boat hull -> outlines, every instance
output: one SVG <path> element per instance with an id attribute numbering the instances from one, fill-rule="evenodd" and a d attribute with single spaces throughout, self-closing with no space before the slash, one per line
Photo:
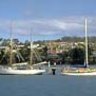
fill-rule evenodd
<path id="1" fill-rule="evenodd" d="M 88 73 L 60 73 L 63 75 L 69 75 L 72 76 L 70 75 L 75 76 L 95 76 L 96 74 L 96 72 L 92 72 Z"/>
<path id="2" fill-rule="evenodd" d="M 9 67 L 7 68 L 0 68 L 0 75 L 34 75 L 41 74 L 45 72 L 45 70 L 39 69 L 35 69 L 21 70 L 16 70 Z"/>

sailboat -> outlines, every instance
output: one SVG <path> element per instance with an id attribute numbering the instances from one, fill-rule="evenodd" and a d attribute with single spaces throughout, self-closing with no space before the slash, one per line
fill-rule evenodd
<path id="1" fill-rule="evenodd" d="M 11 45 L 10 52 L 10 62 L 7 66 L 1 65 L 0 66 L 0 74 L 5 75 L 32 75 L 41 74 L 45 72 L 45 69 L 42 69 L 38 68 L 34 69 L 32 65 L 32 57 L 33 45 L 32 40 L 31 38 L 30 45 L 31 50 L 30 55 L 30 64 L 26 63 L 28 62 L 18 63 L 12 64 L 12 60 L 13 56 L 12 57 L 13 49 L 13 42 L 12 37 L 12 33 L 11 31 L 10 40 L 10 47 Z M 42 63 L 38 63 L 42 65 L 43 64 L 47 62 L 40 62 Z"/>
<path id="2" fill-rule="evenodd" d="M 88 31 L 87 33 L 88 29 L 87 25 L 88 21 L 86 17 L 85 22 L 85 58 L 84 67 L 86 68 L 77 68 L 79 69 L 75 68 L 71 69 L 71 68 L 66 69 L 61 72 L 62 75 L 67 75 L 80 76 L 92 76 L 96 75 L 96 69 L 94 68 L 89 68 L 88 59 Z"/>

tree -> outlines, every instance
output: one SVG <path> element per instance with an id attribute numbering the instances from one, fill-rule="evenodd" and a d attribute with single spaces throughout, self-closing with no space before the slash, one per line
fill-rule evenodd
<path id="1" fill-rule="evenodd" d="M 47 56 L 47 53 L 48 49 L 46 45 L 43 49 L 44 55 L 45 56 Z"/>
<path id="2" fill-rule="evenodd" d="M 72 60 L 71 63 L 74 64 L 84 64 L 85 54 L 85 50 L 82 48 L 76 47 L 72 49 L 69 51 L 69 56 L 70 56 Z"/>

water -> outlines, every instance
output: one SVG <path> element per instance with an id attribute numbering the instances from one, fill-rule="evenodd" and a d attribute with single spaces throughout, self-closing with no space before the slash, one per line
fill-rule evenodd
<path id="1" fill-rule="evenodd" d="M 0 96 L 95 96 L 96 94 L 96 77 L 90 76 L 83 77 L 79 76 L 68 76 L 54 75 L 56 76 L 50 75 L 33 75 L 35 76 L 27 75 L 28 76 L 24 75 L 20 76 L 16 75 L 13 76 L 9 75 L 1 75 L 0 78 Z"/>

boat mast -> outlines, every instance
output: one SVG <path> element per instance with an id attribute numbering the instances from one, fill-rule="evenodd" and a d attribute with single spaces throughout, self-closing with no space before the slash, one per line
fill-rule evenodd
<path id="1" fill-rule="evenodd" d="M 30 30 L 30 66 L 33 62 L 32 63 L 33 54 L 33 50 L 32 45 L 33 47 L 32 36 L 32 32 Z"/>
<path id="2" fill-rule="evenodd" d="M 9 65 L 13 64 L 12 63 L 12 59 L 13 57 L 12 54 L 13 46 L 12 42 L 13 44 L 12 33 L 12 25 L 10 25 L 10 58 Z M 12 23 L 11 22 L 11 24 L 12 24 Z"/>
<path id="3" fill-rule="evenodd" d="M 85 22 L 85 66 L 88 67 L 88 21 L 86 17 Z"/>

